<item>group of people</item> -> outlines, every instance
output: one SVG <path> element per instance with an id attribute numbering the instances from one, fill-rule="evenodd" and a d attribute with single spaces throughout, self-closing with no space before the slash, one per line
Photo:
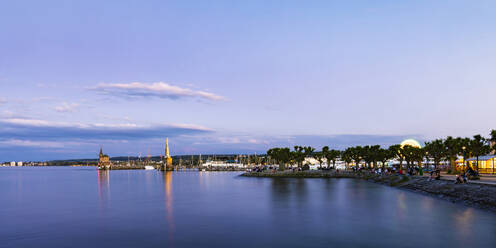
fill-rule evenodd
<path id="1" fill-rule="evenodd" d="M 462 173 L 456 176 L 455 183 L 455 184 L 459 184 L 466 183 L 467 181 L 467 176 L 465 172 Z"/>
<path id="2" fill-rule="evenodd" d="M 438 169 L 434 170 L 433 169 L 430 173 L 430 176 L 428 180 L 430 181 L 431 180 L 440 180 L 441 176 L 440 174 L 440 170 Z"/>
<path id="3" fill-rule="evenodd" d="M 382 167 L 376 168 L 372 168 L 368 169 L 360 167 L 357 168 L 356 166 L 351 168 L 354 170 L 352 171 L 357 172 L 361 172 L 365 170 L 366 170 L 375 174 L 394 175 L 406 175 L 413 176 L 418 175 L 422 176 L 423 174 L 423 168 L 419 167 L 409 167 L 406 171 L 402 168 L 398 168 L 394 167 L 390 168 L 380 168 Z"/>

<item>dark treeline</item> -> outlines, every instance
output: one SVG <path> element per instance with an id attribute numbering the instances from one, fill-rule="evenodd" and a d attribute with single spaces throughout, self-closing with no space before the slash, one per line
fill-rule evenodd
<path id="1" fill-rule="evenodd" d="M 198 165 L 208 160 L 216 160 L 249 164 L 254 163 L 256 164 L 265 163 L 265 155 L 250 155 L 228 154 L 208 154 L 204 155 L 178 155 L 172 156 L 174 166 L 194 167 L 198 167 Z M 47 161 L 47 165 L 52 166 L 60 166 L 83 165 L 96 166 L 98 163 L 98 159 L 96 158 L 94 159 L 82 159 L 60 160 Z M 137 162 L 158 162 L 163 161 L 164 157 L 162 156 L 139 157 L 133 156 L 119 156 L 115 157 L 111 157 L 110 160 L 114 162 L 126 162 L 128 161 L 136 163 Z"/>
<path id="2" fill-rule="evenodd" d="M 455 162 L 458 156 L 463 156 L 464 160 L 467 158 L 474 157 L 478 160 L 479 156 L 486 155 L 496 148 L 496 130 L 490 131 L 490 138 L 486 138 L 480 135 L 476 135 L 471 138 L 464 138 L 460 137 L 454 138 L 450 136 L 444 139 L 437 139 L 429 142 L 425 142 L 425 146 L 422 148 L 409 145 L 402 146 L 398 144 L 383 148 L 379 145 L 356 146 L 348 148 L 342 151 L 329 149 L 329 146 L 324 146 L 321 151 L 315 151 L 315 148 L 308 146 L 295 146 L 293 150 L 289 148 L 273 148 L 268 150 L 267 153 L 269 160 L 278 164 L 280 170 L 284 170 L 288 164 L 295 164 L 302 169 L 309 169 L 303 163 L 306 157 L 313 156 L 322 165 L 324 158 L 328 161 L 328 167 L 335 168 L 336 159 L 339 159 L 345 163 L 347 168 L 352 163 L 357 164 L 364 163 L 367 168 L 378 167 L 385 167 L 387 162 L 392 159 L 397 159 L 399 163 L 398 167 L 403 168 L 403 164 L 408 168 L 414 165 L 421 166 L 424 159 L 428 159 L 432 160 L 436 169 L 437 169 L 442 161 L 449 161 L 450 170 L 456 170 Z"/>

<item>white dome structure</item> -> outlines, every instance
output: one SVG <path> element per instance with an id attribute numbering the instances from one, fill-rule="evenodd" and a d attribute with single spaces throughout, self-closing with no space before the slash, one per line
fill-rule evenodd
<path id="1" fill-rule="evenodd" d="M 402 148 L 406 145 L 408 145 L 414 147 L 421 148 L 421 146 L 419 142 L 413 139 L 407 139 L 405 140 L 400 144 Z"/>

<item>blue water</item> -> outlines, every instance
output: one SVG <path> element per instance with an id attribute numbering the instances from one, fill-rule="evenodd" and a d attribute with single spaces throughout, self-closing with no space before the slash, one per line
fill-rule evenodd
<path id="1" fill-rule="evenodd" d="M 358 180 L 346 179 L 279 179 L 238 177 L 238 172 L 164 172 L 139 170 L 129 171 L 98 171 L 93 167 L 26 167 L 18 168 L 2 167 L 0 173 L 0 247 L 424 247 L 496 247 L 496 214 L 455 204 L 428 196 Z"/>

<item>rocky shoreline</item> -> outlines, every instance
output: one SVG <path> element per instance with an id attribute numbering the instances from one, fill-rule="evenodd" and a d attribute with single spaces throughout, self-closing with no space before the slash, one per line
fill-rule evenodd
<path id="1" fill-rule="evenodd" d="M 469 206 L 487 210 L 496 213 L 496 186 L 484 184 L 456 184 L 451 180 L 428 180 L 428 177 L 415 176 L 411 177 L 395 175 L 380 175 L 364 172 L 358 173 L 347 171 L 335 172 L 337 171 L 306 171 L 298 172 L 287 171 L 283 172 L 246 172 L 240 176 L 254 177 L 289 178 L 349 178 L 360 179 L 408 190 L 426 194 L 450 201 L 454 203 L 460 203 Z"/>

